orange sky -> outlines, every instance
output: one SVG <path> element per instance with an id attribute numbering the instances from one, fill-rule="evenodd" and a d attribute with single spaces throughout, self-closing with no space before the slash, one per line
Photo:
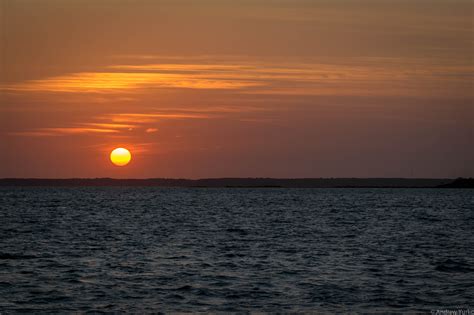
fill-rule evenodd
<path id="1" fill-rule="evenodd" d="M 177 177 L 443 177 L 474 176 L 473 39 L 473 3 L 465 0 L 376 0 L 311 1 L 307 0 L 202 0 L 198 1 L 104 0 L 0 0 L 1 53 L 0 114 L 0 177 L 114 177 L 118 178 Z M 121 168 L 112 165 L 107 157 L 114 147 L 127 147 L 133 154 L 132 163 Z"/>

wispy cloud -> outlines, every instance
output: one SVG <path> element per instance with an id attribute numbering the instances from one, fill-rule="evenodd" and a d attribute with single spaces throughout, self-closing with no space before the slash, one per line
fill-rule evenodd
<path id="1" fill-rule="evenodd" d="M 28 136 L 41 136 L 39 137 L 48 136 L 72 135 L 87 134 L 106 134 L 117 133 L 119 130 L 112 129 L 96 128 L 74 127 L 63 127 L 59 128 L 40 128 L 30 131 L 24 131 L 11 133 L 11 135 Z"/>
<path id="2" fill-rule="evenodd" d="M 132 92 L 159 89 L 186 89 L 229 90 L 244 94 L 334 95 L 417 95 L 421 90 L 430 91 L 448 90 L 468 88 L 474 71 L 473 66 L 432 64 L 422 60 L 383 59 L 384 58 L 354 58 L 349 60 L 333 59 L 326 61 L 301 63 L 282 60 L 252 60 L 247 58 L 237 59 L 214 58 L 214 64 L 198 58 L 187 62 L 176 60 L 167 60 L 160 62 L 137 64 L 141 59 L 135 60 L 135 64 L 121 64 L 111 65 L 97 72 L 80 72 L 1 86 L 3 90 L 22 92 L 60 92 L 81 93 L 96 92 L 109 93 Z"/>
<path id="3" fill-rule="evenodd" d="M 137 126 L 133 124 L 127 124 L 109 123 L 88 123 L 84 125 L 86 125 L 98 127 L 102 128 L 121 129 L 127 129 L 134 128 Z"/>
<path id="4" fill-rule="evenodd" d="M 6 85 L 2 86 L 2 90 L 40 92 L 38 91 L 59 92 L 113 92 L 144 88 L 177 88 L 200 89 L 238 89 L 261 85 L 261 83 L 255 81 L 226 78 L 221 79 L 198 74 L 191 76 L 186 74 L 149 72 L 145 73 L 139 72 L 81 72 L 61 76 L 57 76 L 38 80 L 32 80 L 16 84 Z"/>
<path id="5" fill-rule="evenodd" d="M 143 123 L 154 122 L 165 119 L 208 119 L 214 116 L 208 114 L 188 113 L 183 113 L 177 112 L 179 113 L 127 113 L 111 114 L 104 116 L 105 119 L 109 119 L 114 122 L 127 123 Z"/>
<path id="6" fill-rule="evenodd" d="M 129 136 L 128 132 L 133 131 L 140 133 L 153 133 L 159 130 L 152 125 L 161 121 L 171 119 L 203 119 L 216 118 L 219 116 L 206 113 L 193 113 L 195 112 L 186 113 L 185 111 L 175 112 L 167 111 L 169 112 L 133 113 L 118 113 L 110 114 L 94 117 L 91 122 L 86 122 L 68 127 L 42 128 L 10 133 L 10 135 L 39 137 L 52 136 L 77 135 L 101 135 L 112 137 L 118 137 Z"/>

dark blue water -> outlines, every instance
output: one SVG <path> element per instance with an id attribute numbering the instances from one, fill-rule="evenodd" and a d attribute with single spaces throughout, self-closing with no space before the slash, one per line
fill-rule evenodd
<path id="1" fill-rule="evenodd" d="M 152 312 L 245 311 L 400 312 L 472 307 L 474 299 L 474 193 L 469 190 L 391 189 L 181 189 L 145 188 L 0 188 L 0 311 L 107 311 Z"/>

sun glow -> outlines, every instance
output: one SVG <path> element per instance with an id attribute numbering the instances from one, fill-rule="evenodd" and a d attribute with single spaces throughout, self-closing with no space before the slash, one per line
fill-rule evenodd
<path id="1" fill-rule="evenodd" d="M 111 162 L 117 166 L 124 166 L 128 164 L 131 160 L 131 155 L 130 151 L 124 148 L 116 148 L 111 152 L 110 157 Z"/>

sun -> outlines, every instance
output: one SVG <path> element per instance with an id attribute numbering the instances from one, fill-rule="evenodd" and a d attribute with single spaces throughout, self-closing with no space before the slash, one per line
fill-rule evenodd
<path id="1" fill-rule="evenodd" d="M 117 166 L 124 166 L 128 164 L 131 160 L 131 155 L 130 151 L 124 148 L 115 148 L 110 154 L 110 158 L 111 162 Z"/>

